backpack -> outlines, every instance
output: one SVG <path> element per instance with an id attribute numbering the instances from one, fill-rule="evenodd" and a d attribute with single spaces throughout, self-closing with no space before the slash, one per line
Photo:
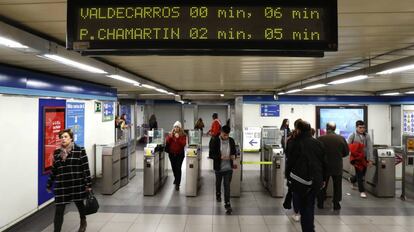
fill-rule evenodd
<path id="1" fill-rule="evenodd" d="M 313 179 L 312 172 L 313 174 L 311 160 L 309 159 L 309 155 L 304 148 L 303 144 L 303 140 L 298 143 L 300 144 L 300 148 L 301 154 L 296 161 L 290 173 L 291 184 L 292 190 L 302 196 L 306 196 L 311 190 L 312 189 Z"/>

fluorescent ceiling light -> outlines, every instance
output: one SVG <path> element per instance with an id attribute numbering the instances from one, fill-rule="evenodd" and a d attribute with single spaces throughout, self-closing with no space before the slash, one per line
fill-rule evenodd
<path id="1" fill-rule="evenodd" d="M 0 37 L 0 45 L 2 45 L 12 48 L 20 48 L 22 49 L 29 48 L 29 47 L 22 44 L 18 42 L 2 37 Z"/>
<path id="2" fill-rule="evenodd" d="M 142 84 L 141 86 L 149 89 L 156 89 L 156 87 L 146 84 Z"/>
<path id="3" fill-rule="evenodd" d="M 224 94 L 220 94 L 220 97 L 224 97 Z"/>
<path id="4" fill-rule="evenodd" d="M 137 84 L 139 85 L 139 82 L 136 81 L 119 75 L 107 75 L 108 77 L 118 80 L 129 83 L 134 84 L 134 85 Z"/>
<path id="5" fill-rule="evenodd" d="M 406 94 L 414 94 L 414 91 L 408 91 L 406 92 L 404 93 Z"/>
<path id="6" fill-rule="evenodd" d="M 320 88 L 328 86 L 325 84 L 316 84 L 314 85 L 313 85 L 303 88 L 304 90 L 308 90 Z"/>
<path id="7" fill-rule="evenodd" d="M 414 64 L 410 64 L 412 65 L 408 65 L 400 67 L 390 69 L 382 71 L 377 73 L 379 75 L 383 75 L 395 73 L 402 72 L 409 70 L 414 69 Z"/>
<path id="8" fill-rule="evenodd" d="M 88 65 L 77 62 L 60 56 L 51 54 L 46 54 L 42 56 L 41 56 L 56 62 L 64 64 L 70 66 L 86 71 L 93 73 L 104 74 L 108 73 L 103 70 L 89 65 Z"/>
<path id="9" fill-rule="evenodd" d="M 175 95 L 175 94 L 171 92 L 167 92 L 168 95 Z"/>
<path id="10" fill-rule="evenodd" d="M 387 93 L 379 94 L 382 96 L 395 96 L 401 94 L 398 92 L 391 92 Z"/>
<path id="11" fill-rule="evenodd" d="M 155 90 L 162 93 L 167 93 L 169 92 L 163 89 L 157 88 Z"/>
<path id="12" fill-rule="evenodd" d="M 279 92 L 278 95 L 283 95 L 287 93 L 284 92 Z"/>
<path id="13" fill-rule="evenodd" d="M 286 92 L 287 94 L 294 93 L 302 91 L 302 89 L 294 89 Z"/>
<path id="14" fill-rule="evenodd" d="M 347 83 L 361 80 L 366 79 L 369 77 L 366 75 L 358 75 L 360 76 L 356 76 L 348 78 L 338 80 L 334 81 L 333 81 L 327 84 L 333 85 Z"/>

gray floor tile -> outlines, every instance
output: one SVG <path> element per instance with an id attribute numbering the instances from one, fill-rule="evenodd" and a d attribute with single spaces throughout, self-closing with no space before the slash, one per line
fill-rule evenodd
<path id="1" fill-rule="evenodd" d="M 239 222 L 241 226 L 246 225 L 265 225 L 265 221 L 263 216 L 246 216 L 242 215 L 244 216 L 239 216 Z"/>
<path id="2" fill-rule="evenodd" d="M 187 222 L 188 215 L 166 215 L 168 214 L 164 215 L 163 216 L 161 219 L 160 224 L 184 224 L 184 226 Z"/>
<path id="3" fill-rule="evenodd" d="M 151 224 L 147 223 L 141 224 L 136 223 L 132 224 L 128 231 L 129 232 L 155 232 L 158 226 L 158 224 Z"/>
<path id="4" fill-rule="evenodd" d="M 213 225 L 213 232 L 240 232 L 240 226 L 237 224 L 229 224 L 225 225 Z"/>
<path id="5" fill-rule="evenodd" d="M 224 215 L 215 215 L 211 218 L 213 218 L 213 225 L 239 225 L 239 220 L 238 216 Z"/>
<path id="6" fill-rule="evenodd" d="M 264 216 L 265 223 L 268 225 L 291 225 L 291 222 L 288 217 L 289 216 L 283 215 L 279 216 Z"/>
<path id="7" fill-rule="evenodd" d="M 322 224 L 322 226 L 325 230 L 327 232 L 352 232 L 351 228 L 350 228 L 346 225 L 338 225 L 326 224 Z"/>
<path id="8" fill-rule="evenodd" d="M 187 219 L 187 225 L 212 225 L 213 223 L 213 216 L 211 215 L 189 215 Z"/>
<path id="9" fill-rule="evenodd" d="M 185 232 L 212 232 L 213 230 L 213 226 L 212 224 L 208 225 L 199 225 L 191 224 L 187 224 L 185 228 Z"/>
<path id="10" fill-rule="evenodd" d="M 136 219 L 135 222 L 137 224 L 156 224 L 158 225 L 160 223 L 161 219 L 164 216 L 161 214 L 139 214 Z"/>
<path id="11" fill-rule="evenodd" d="M 263 224 L 264 225 L 242 225 L 240 226 L 241 232 L 269 232 L 269 230 L 267 226 Z"/>
<path id="12" fill-rule="evenodd" d="M 156 232 L 184 232 L 185 228 L 185 224 L 178 224 L 174 223 L 176 224 L 159 224 L 157 228 Z"/>
<path id="13" fill-rule="evenodd" d="M 294 225 L 282 225 L 278 224 L 280 225 L 268 225 L 269 231 L 272 232 L 298 232 L 295 227 Z"/>
<path id="14" fill-rule="evenodd" d="M 105 224 L 100 231 L 101 232 L 127 232 L 132 225 L 132 223 L 130 222 L 109 222 Z"/>
<path id="15" fill-rule="evenodd" d="M 110 222 L 135 222 L 138 216 L 138 214 L 119 213 L 116 213 L 110 220 Z"/>

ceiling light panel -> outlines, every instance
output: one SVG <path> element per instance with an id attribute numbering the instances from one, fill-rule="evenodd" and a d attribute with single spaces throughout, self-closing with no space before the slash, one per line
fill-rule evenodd
<path id="1" fill-rule="evenodd" d="M 314 85 L 313 85 L 303 88 L 304 90 L 308 90 L 320 88 L 328 86 L 325 84 L 316 84 Z"/>
<path id="2" fill-rule="evenodd" d="M 386 70 L 376 73 L 379 75 L 384 75 L 391 74 L 395 73 L 402 72 L 414 69 L 414 64 L 410 64 L 412 65 L 408 65 L 399 67 Z"/>
<path id="3" fill-rule="evenodd" d="M 108 75 L 108 77 L 118 80 L 132 84 L 137 85 L 139 85 L 139 82 L 136 81 L 119 75 Z"/>
<path id="4" fill-rule="evenodd" d="M 80 69 L 86 71 L 93 73 L 102 74 L 107 74 L 107 72 L 101 69 L 88 65 L 80 63 L 76 61 L 71 60 L 57 55 L 50 54 L 46 54 L 40 57 L 49 59 L 50 60 L 63 64 Z"/>
<path id="5" fill-rule="evenodd" d="M 327 84 L 331 85 L 342 84 L 346 83 L 353 82 L 366 79 L 369 77 L 366 75 L 358 75 L 360 76 L 356 76 L 348 78 L 338 80 L 330 82 L 330 83 Z"/>

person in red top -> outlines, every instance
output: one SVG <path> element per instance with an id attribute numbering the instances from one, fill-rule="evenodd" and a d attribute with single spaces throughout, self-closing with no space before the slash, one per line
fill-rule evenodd
<path id="1" fill-rule="evenodd" d="M 180 122 L 176 121 L 171 132 L 169 134 L 166 139 L 166 149 L 169 154 L 169 157 L 174 176 L 174 182 L 175 188 L 178 192 L 180 186 L 182 171 L 181 169 L 184 158 L 184 153 L 185 147 L 187 143 L 187 139 Z"/>
<path id="2" fill-rule="evenodd" d="M 219 136 L 221 132 L 221 123 L 219 119 L 218 120 L 218 115 L 217 113 L 213 113 L 212 117 L 213 121 L 212 121 L 210 129 L 208 132 L 208 133 L 211 137 L 209 144 L 209 150 L 211 150 L 211 144 L 214 138 Z M 212 159 L 213 159 L 214 154 L 211 154 L 211 152 L 209 152 L 209 158 Z"/>

